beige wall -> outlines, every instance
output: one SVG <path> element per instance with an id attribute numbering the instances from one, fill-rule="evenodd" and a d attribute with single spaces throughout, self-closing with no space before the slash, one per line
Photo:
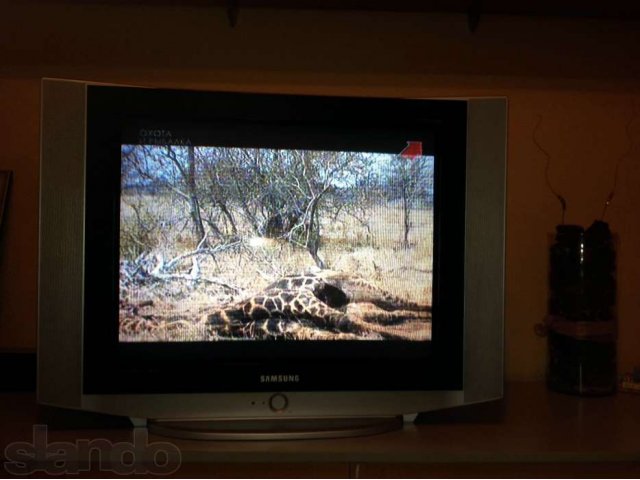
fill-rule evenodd
<path id="1" fill-rule="evenodd" d="M 549 193 L 544 180 L 545 159 L 531 139 L 539 114 L 543 119 L 537 138 L 552 155 L 548 176 L 568 202 L 567 222 L 587 225 L 601 215 L 603 203 L 612 187 L 616 163 L 630 147 L 626 129 L 631 119 L 631 150 L 621 163 L 617 192 L 606 218 L 619 236 L 619 358 L 622 369 L 640 363 L 640 251 L 640 147 L 640 27 L 634 22 L 484 16 L 476 34 L 469 33 L 463 16 L 336 12 L 241 10 L 238 27 L 230 29 L 223 10 L 198 7 L 145 6 L 103 2 L 0 1 L 0 168 L 14 170 L 15 180 L 0 244 L 0 348 L 33 348 L 35 344 L 36 302 L 39 78 L 46 76 L 135 84 L 233 90 L 388 96 L 505 96 L 509 98 L 506 343 L 508 380 L 538 379 L 544 375 L 545 343 L 533 335 L 533 326 L 545 315 L 548 236 L 560 220 L 559 202 Z"/>

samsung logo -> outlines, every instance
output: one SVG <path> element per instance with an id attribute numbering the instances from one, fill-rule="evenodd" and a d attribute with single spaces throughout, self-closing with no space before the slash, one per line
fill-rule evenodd
<path id="1" fill-rule="evenodd" d="M 260 375 L 260 383 L 300 383 L 300 376 L 296 374 L 294 375 L 283 375 L 280 374 L 276 375 Z"/>

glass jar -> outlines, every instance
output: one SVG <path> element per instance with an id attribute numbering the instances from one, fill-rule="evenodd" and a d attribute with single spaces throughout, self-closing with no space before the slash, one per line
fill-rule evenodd
<path id="1" fill-rule="evenodd" d="M 586 230 L 576 225 L 561 225 L 556 228 L 555 240 L 550 249 L 549 298 L 547 323 L 549 352 L 547 381 L 550 388 L 557 391 L 582 395 L 603 395 L 613 393 L 616 387 L 616 333 L 615 328 L 616 274 L 614 242 L 608 226 L 605 222 L 597 221 Z"/>

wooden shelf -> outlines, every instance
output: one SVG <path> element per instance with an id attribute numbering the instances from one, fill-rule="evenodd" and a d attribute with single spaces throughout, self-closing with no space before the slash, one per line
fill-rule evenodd
<path id="1" fill-rule="evenodd" d="M 640 476 L 640 395 L 621 393 L 611 397 L 595 398 L 581 398 L 548 392 L 542 383 L 515 383 L 508 385 L 502 415 L 497 417 L 469 416 L 463 421 L 456 420 L 456 414 L 435 414 L 425 417 L 426 424 L 404 426 L 404 430 L 374 436 L 349 439 L 264 442 L 217 442 L 176 440 L 150 436 L 149 442 L 170 441 L 180 448 L 183 464 L 179 474 L 190 475 L 205 472 L 212 475 L 210 468 L 215 465 L 220 476 L 268 476 L 275 475 L 314 476 L 413 476 L 445 475 L 512 476 L 517 472 L 528 472 L 533 476 L 584 476 L 585 472 L 594 472 L 599 475 Z M 37 410 L 33 395 L 0 394 L 0 453 L 12 441 L 32 441 L 32 424 L 37 423 Z M 131 441 L 132 429 L 93 429 L 49 430 L 47 440 L 73 442 L 80 438 L 86 439 L 105 438 L 114 442 Z"/>
<path id="2" fill-rule="evenodd" d="M 89 0 L 93 3 L 156 5 L 195 5 L 205 7 L 264 8 L 330 11 L 336 10 L 399 12 L 432 13 L 450 13 L 465 14 L 472 10 L 485 14 L 499 14 L 514 15 L 613 18 L 629 19 L 640 17 L 640 2 L 629 0 L 611 0 L 607 2 L 596 0 L 567 0 L 560 2 L 553 0 L 523 0 L 516 2 L 505 0 L 399 0 L 391 1 L 383 0 Z M 78 2 L 87 3 L 87 0 L 71 0 Z"/>

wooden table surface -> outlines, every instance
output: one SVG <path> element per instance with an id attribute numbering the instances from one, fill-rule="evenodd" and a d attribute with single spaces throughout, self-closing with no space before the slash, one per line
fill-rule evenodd
<path id="1" fill-rule="evenodd" d="M 249 464 L 290 464 L 311 462 L 319 467 L 308 472 L 312 476 L 352 476 L 368 465 L 414 465 L 408 470 L 370 470 L 368 476 L 386 476 L 385 472 L 407 473 L 421 465 L 476 465 L 480 464 L 533 465 L 537 464 L 558 465 L 587 464 L 602 475 L 608 472 L 597 467 L 620 467 L 612 470 L 618 476 L 640 476 L 640 395 L 620 393 L 614 396 L 599 398 L 581 398 L 549 392 L 541 383 L 514 383 L 507 386 L 502 416 L 478 417 L 461 422 L 426 418 L 431 422 L 418 425 L 405 425 L 404 430 L 366 437 L 327 440 L 230 442 L 210 441 L 188 441 L 149 436 L 149 442 L 168 441 L 180 448 L 183 464 L 237 464 L 237 476 L 254 476 L 239 474 Z M 0 453 L 13 441 L 32 441 L 32 428 L 38 421 L 34 394 L 1 394 L 0 399 Z M 133 430 L 99 428 L 63 430 L 48 429 L 47 441 L 75 442 L 79 439 L 105 438 L 113 442 L 131 441 Z M 563 477 L 561 468 L 556 474 Z"/>

